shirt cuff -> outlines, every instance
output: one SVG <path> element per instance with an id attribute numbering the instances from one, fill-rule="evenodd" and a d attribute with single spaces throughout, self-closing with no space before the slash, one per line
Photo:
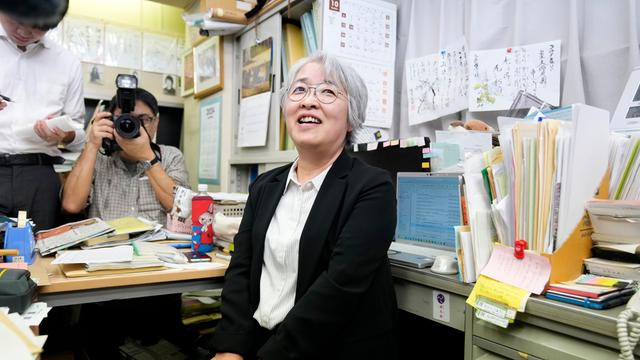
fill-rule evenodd
<path id="1" fill-rule="evenodd" d="M 71 151 L 81 151 L 83 147 L 85 142 L 86 136 L 85 132 L 82 130 L 75 130 L 75 136 L 73 140 L 69 143 L 65 144 L 65 148 Z"/>

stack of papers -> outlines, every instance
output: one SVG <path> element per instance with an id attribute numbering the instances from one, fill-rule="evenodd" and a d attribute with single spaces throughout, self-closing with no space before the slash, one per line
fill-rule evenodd
<path id="1" fill-rule="evenodd" d="M 8 309 L 4 308 L 0 308 L 0 349 L 2 349 L 2 357 L 7 359 L 22 360 L 32 360 L 42 353 L 44 344 L 47 338 L 47 335 L 35 336 L 27 324 L 18 313 L 8 313 Z"/>
<path id="2" fill-rule="evenodd" d="M 611 199 L 622 200 L 640 199 L 640 137 L 618 134 L 612 134 L 611 139 L 611 151 L 609 159 L 610 166 L 612 170 L 611 175 L 609 196 Z"/>
<path id="3" fill-rule="evenodd" d="M 80 243 L 88 239 L 106 234 L 112 232 L 113 228 L 99 218 L 93 218 L 85 220 L 66 224 L 56 228 L 38 232 L 36 236 L 37 242 L 36 248 L 38 248 L 40 254 L 44 256 Z"/>
<path id="4" fill-rule="evenodd" d="M 500 141 L 505 154 L 506 171 L 509 176 L 513 191 L 513 211 L 506 211 L 514 214 L 515 238 L 527 240 L 529 248 L 539 252 L 553 252 L 566 241 L 583 217 L 585 203 L 593 197 L 606 173 L 609 159 L 608 142 L 601 140 L 602 134 L 609 134 L 609 114 L 604 110 L 580 104 L 570 106 L 545 113 L 546 118 L 535 119 L 521 119 L 499 118 L 500 132 Z"/>
<path id="5" fill-rule="evenodd" d="M 90 272 L 104 270 L 141 269 L 146 269 L 153 268 L 151 270 L 162 269 L 164 264 L 156 255 L 134 255 L 134 248 L 130 245 L 124 245 L 122 246 L 110 247 L 98 249 L 84 250 L 71 250 L 62 252 L 51 264 L 58 265 L 83 264 L 86 271 Z"/>
<path id="6" fill-rule="evenodd" d="M 106 223 L 115 230 L 114 231 L 105 235 L 88 239 L 84 242 L 82 248 L 85 249 L 92 249 L 110 246 L 129 244 L 131 239 L 141 236 L 148 236 L 147 233 L 158 231 L 161 227 L 161 225 L 146 219 L 138 217 L 125 217 L 117 219 L 106 221 Z"/>

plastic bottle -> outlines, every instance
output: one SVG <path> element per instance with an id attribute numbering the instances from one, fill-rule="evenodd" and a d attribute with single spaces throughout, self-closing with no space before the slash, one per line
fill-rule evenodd
<path id="1" fill-rule="evenodd" d="M 214 218 L 214 201 L 212 197 L 207 194 L 207 184 L 198 184 L 198 192 L 192 199 L 192 249 L 194 252 L 205 253 L 212 251 L 214 244 L 213 242 L 214 238 L 213 224 Z"/>

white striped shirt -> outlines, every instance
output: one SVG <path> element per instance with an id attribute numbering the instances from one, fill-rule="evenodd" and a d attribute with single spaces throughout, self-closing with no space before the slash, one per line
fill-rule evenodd
<path id="1" fill-rule="evenodd" d="M 43 153 L 54 156 L 61 155 L 56 144 L 48 144 L 32 130 L 36 121 L 65 114 L 72 118 L 76 132 L 74 140 L 65 146 L 71 150 L 81 150 L 84 144 L 85 134 L 83 129 L 85 112 L 81 66 L 80 61 L 69 52 L 45 37 L 42 41 L 28 45 L 26 51 L 19 50 L 16 44 L 11 41 L 0 24 L 0 93 L 11 98 L 14 102 L 8 103 L 6 108 L 0 111 L 0 153 L 14 154 L 35 153 Z M 21 131 L 27 132 L 25 136 L 16 135 Z"/>
<path id="2" fill-rule="evenodd" d="M 294 305 L 298 272 L 298 261 L 300 237 L 319 190 L 331 166 L 315 177 L 302 184 L 298 181 L 296 173 L 297 161 L 291 167 L 283 195 L 277 207 L 266 234 L 261 277 L 260 282 L 260 304 L 252 317 L 264 328 L 272 329 L 283 320 Z"/>

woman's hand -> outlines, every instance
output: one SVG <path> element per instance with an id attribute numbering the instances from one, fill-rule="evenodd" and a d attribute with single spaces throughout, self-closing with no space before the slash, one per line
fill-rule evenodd
<path id="1" fill-rule="evenodd" d="M 243 360 L 243 358 L 241 355 L 233 353 L 218 353 L 211 359 L 214 360 Z"/>

